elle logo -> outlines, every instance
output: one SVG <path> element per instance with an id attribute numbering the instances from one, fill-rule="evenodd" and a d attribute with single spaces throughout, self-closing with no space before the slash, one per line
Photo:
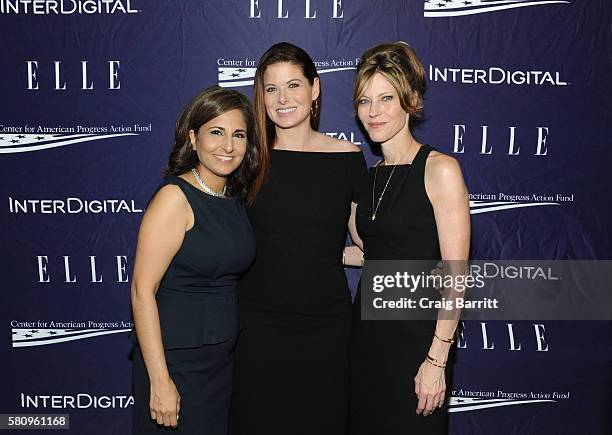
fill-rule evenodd
<path id="1" fill-rule="evenodd" d="M 273 18 L 281 19 L 285 19 L 289 18 L 290 11 L 294 14 L 298 9 L 300 14 L 304 13 L 303 18 L 306 19 L 317 19 L 317 10 L 312 7 L 313 0 L 276 0 L 276 14 Z M 327 0 L 329 7 L 330 18 L 335 19 L 343 19 L 342 0 Z M 260 8 L 260 0 L 249 0 L 250 4 L 249 12 L 249 18 L 258 19 L 262 17 L 262 11 Z M 297 4 L 301 3 L 300 8 Z"/>
<path id="2" fill-rule="evenodd" d="M 119 283 L 126 283 L 130 280 L 126 269 L 127 263 L 127 256 L 121 255 L 115 256 L 116 264 L 116 274 L 113 272 L 113 281 Z M 51 283 L 52 275 L 48 269 L 49 263 L 49 256 L 36 256 L 37 260 L 38 278 L 38 283 Z M 96 256 L 89 256 L 89 265 L 88 270 L 90 278 L 89 282 L 94 283 L 103 283 L 103 275 L 97 266 Z M 78 282 L 77 275 L 71 270 L 71 261 L 70 256 L 63 256 L 63 277 L 65 283 L 74 283 Z"/>
<path id="3" fill-rule="evenodd" d="M 546 141 L 549 134 L 549 127 L 537 127 L 536 130 L 537 141 L 536 139 L 533 155 L 538 156 L 546 156 L 548 153 L 548 149 L 546 146 Z M 466 125 L 454 125 L 454 136 L 453 153 L 458 154 L 465 154 L 464 137 L 466 133 Z M 508 127 L 507 144 L 507 155 L 518 156 L 521 152 L 521 147 L 516 142 L 516 133 L 517 127 Z M 489 144 L 489 126 L 483 125 L 480 132 L 480 150 L 479 154 L 484 155 L 489 155 L 493 154 L 493 146 Z M 495 133 L 499 133 L 497 130 Z"/>
<path id="4" fill-rule="evenodd" d="M 39 90 L 39 74 L 48 71 L 45 67 L 41 66 L 39 72 L 39 62 L 34 60 L 26 60 L 27 70 L 27 90 Z M 107 60 L 108 72 L 108 76 L 107 89 L 114 90 L 121 89 L 121 84 L 119 78 L 120 61 L 116 60 Z M 54 90 L 67 90 L 67 83 L 62 77 L 62 70 L 63 66 L 61 61 L 53 61 L 54 81 Z M 88 78 L 88 70 L 89 66 L 88 61 L 81 61 L 80 66 L 81 90 L 94 90 L 94 82 Z"/>
<path id="5" fill-rule="evenodd" d="M 545 338 L 545 325 L 533 323 L 533 335 L 522 337 L 523 341 L 528 341 L 527 349 L 533 349 L 537 352 L 546 352 L 550 350 Z M 505 336 L 503 341 L 501 336 L 497 336 L 498 341 L 504 342 L 505 348 L 510 351 L 520 351 L 524 350 L 522 340 L 517 336 L 512 323 L 506 323 L 506 329 L 505 333 L 496 333 Z M 480 349 L 488 351 L 496 349 L 495 341 L 488 330 L 486 322 L 480 322 L 480 332 L 470 334 Z M 466 337 L 466 328 L 468 328 L 465 322 L 461 322 L 461 326 L 458 333 L 457 348 L 462 349 L 466 349 L 472 345 Z M 475 324 L 469 323 L 470 327 L 475 327 Z M 472 336 L 477 335 L 477 340 Z"/>

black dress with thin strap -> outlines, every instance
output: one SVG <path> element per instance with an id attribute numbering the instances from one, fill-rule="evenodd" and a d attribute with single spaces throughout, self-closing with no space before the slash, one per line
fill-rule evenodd
<path id="1" fill-rule="evenodd" d="M 239 330 L 237 290 L 238 280 L 249 267 L 255 255 L 255 239 L 242 201 L 237 198 L 216 197 L 203 192 L 180 177 L 168 177 L 160 187 L 170 184 L 178 186 L 186 197 L 194 214 L 194 226 L 186 232 L 181 246 L 169 265 L 156 294 L 164 351 L 169 372 L 181 398 L 181 405 L 179 425 L 172 433 L 210 435 L 226 435 L 231 389 L 233 351 Z M 139 346 L 135 346 L 133 370 L 134 405 L 134 434 L 154 434 L 167 432 L 149 417 L 149 379 Z"/>
<path id="2" fill-rule="evenodd" d="M 351 337 L 351 354 L 350 435 L 383 434 L 387 435 L 426 434 L 447 434 L 447 417 L 445 409 L 439 409 L 427 417 L 415 413 L 418 401 L 414 389 L 414 378 L 430 347 L 435 329 L 435 321 L 417 321 L 361 320 L 361 296 L 359 290 L 353 308 L 353 323 Z M 426 158 L 434 148 L 425 145 L 420 148 L 411 164 L 379 167 L 374 194 L 377 203 L 386 183 L 394 170 L 377 212 L 376 219 L 372 219 L 373 206 L 372 193 L 375 167 L 370 169 L 370 181 L 358 206 L 356 217 L 357 228 L 364 245 L 365 262 L 372 260 L 440 260 L 439 242 L 433 208 L 425 190 L 424 178 Z"/>
<path id="3" fill-rule="evenodd" d="M 230 425 L 230 435 L 344 435 L 346 429 L 348 397 L 348 363 L 351 310 L 350 294 L 342 264 L 342 253 L 346 239 L 351 203 L 357 201 L 367 177 L 365 160 L 361 152 L 326 153 L 273 150 L 269 178 L 248 211 L 256 235 L 257 255 L 253 266 L 241 281 L 239 289 L 241 319 L 244 325 L 237 345 Z"/>

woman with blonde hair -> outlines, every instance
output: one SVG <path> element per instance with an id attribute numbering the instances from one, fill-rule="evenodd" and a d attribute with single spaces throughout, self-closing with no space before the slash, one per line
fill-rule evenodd
<path id="1" fill-rule="evenodd" d="M 357 208 L 356 225 L 363 244 L 365 261 L 380 260 L 448 260 L 467 260 L 470 240 L 470 222 L 467 190 L 457 160 L 415 140 L 411 130 L 422 115 L 425 74 L 423 66 L 412 48 L 403 42 L 376 45 L 364 53 L 358 68 L 354 92 L 354 104 L 360 121 L 372 141 L 381 145 L 383 159 L 370 172 L 370 179 Z M 351 379 L 350 434 L 447 434 L 446 413 L 443 409 L 450 365 L 449 357 L 457 320 L 361 321 L 361 296 L 359 292 L 353 310 L 353 324 L 351 338 Z M 350 264 L 359 265 L 358 256 L 350 255 Z"/>

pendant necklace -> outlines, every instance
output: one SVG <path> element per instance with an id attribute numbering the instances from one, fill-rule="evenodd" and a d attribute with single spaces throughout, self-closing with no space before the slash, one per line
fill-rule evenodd
<path id="1" fill-rule="evenodd" d="M 216 192 L 211 188 L 207 185 L 204 182 L 201 178 L 196 168 L 193 168 L 191 171 L 193 174 L 196 181 L 205 192 L 210 195 L 217 197 L 226 198 L 226 191 L 227 187 L 226 184 L 223 188 L 223 191 L 220 193 Z"/>
<path id="2" fill-rule="evenodd" d="M 375 191 L 377 174 L 380 164 L 376 165 L 373 183 L 372 192 L 372 204 L 373 212 L 372 210 L 371 220 L 373 221 L 376 219 L 378 210 L 383 197 L 385 193 L 391 179 L 397 166 L 397 165 L 394 166 L 389 177 L 377 202 L 374 208 L 375 198 Z"/>

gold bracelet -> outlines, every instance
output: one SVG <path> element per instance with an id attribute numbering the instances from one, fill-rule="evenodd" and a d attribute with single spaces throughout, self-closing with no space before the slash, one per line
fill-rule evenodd
<path id="1" fill-rule="evenodd" d="M 343 250 L 342 261 L 342 265 L 345 266 L 346 264 L 346 260 L 345 262 L 346 256 L 346 252 L 347 251 Z"/>
<path id="2" fill-rule="evenodd" d="M 442 363 L 443 364 L 438 364 L 438 360 L 432 357 L 428 354 L 427 354 L 425 358 L 426 361 L 435 366 L 441 368 L 445 368 L 446 366 L 446 362 Z"/>
<path id="3" fill-rule="evenodd" d="M 436 332 L 434 332 L 434 336 L 441 341 L 442 341 L 446 343 L 453 344 L 455 341 L 454 337 L 452 337 L 448 339 L 444 339 L 438 336 Z"/>

